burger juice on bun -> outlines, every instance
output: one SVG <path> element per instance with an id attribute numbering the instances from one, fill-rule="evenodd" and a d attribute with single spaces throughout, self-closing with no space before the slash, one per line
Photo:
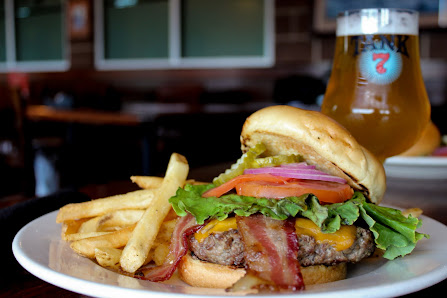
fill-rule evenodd
<path id="1" fill-rule="evenodd" d="M 272 106 L 258 111 L 247 118 L 241 133 L 242 156 L 232 167 L 214 179 L 212 184 L 202 185 L 185 185 L 169 200 L 176 213 L 180 216 L 172 237 L 169 260 L 159 267 L 142 269 L 139 273 L 140 278 L 155 281 L 167 280 L 177 268 L 181 278 L 190 285 L 199 287 L 230 288 L 234 290 L 283 290 L 290 291 L 303 290 L 306 285 L 335 281 L 346 278 L 347 263 L 356 263 L 369 256 L 377 249 L 383 250 L 383 257 L 391 260 L 409 254 L 414 248 L 418 240 L 428 236 L 415 231 L 422 223 L 416 218 L 403 216 L 399 210 L 378 206 L 383 197 L 386 188 L 385 175 L 382 164 L 355 140 L 350 133 L 330 118 L 318 112 L 303 110 L 288 106 Z"/>

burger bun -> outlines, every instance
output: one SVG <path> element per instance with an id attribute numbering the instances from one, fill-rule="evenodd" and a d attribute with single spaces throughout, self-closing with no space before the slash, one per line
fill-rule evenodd
<path id="1" fill-rule="evenodd" d="M 265 156 L 298 154 L 302 156 L 308 164 L 315 165 L 317 169 L 336 176 L 343 177 L 353 189 L 362 192 L 369 201 L 378 204 L 382 200 L 386 187 L 385 171 L 381 162 L 371 153 L 357 142 L 355 138 L 342 126 L 329 117 L 319 112 L 306 110 L 284 105 L 266 107 L 257 111 L 246 119 L 241 134 L 241 148 L 244 153 L 259 143 L 263 143 L 266 147 Z"/>
<path id="2" fill-rule="evenodd" d="M 187 253 L 182 259 L 179 265 L 178 270 L 181 279 L 188 284 L 195 287 L 216 288 L 220 288 L 224 289 L 229 288 L 245 275 L 246 271 L 242 268 L 232 268 L 228 266 L 220 265 L 202 261 L 191 255 L 191 253 Z M 305 285 L 320 284 L 341 280 L 346 278 L 347 270 L 346 262 L 331 266 L 320 265 L 305 267 L 301 267 L 301 273 L 302 273 Z"/>

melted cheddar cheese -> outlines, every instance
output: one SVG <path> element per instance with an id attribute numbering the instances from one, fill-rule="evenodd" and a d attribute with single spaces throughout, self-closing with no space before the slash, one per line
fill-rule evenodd
<path id="1" fill-rule="evenodd" d="M 339 230 L 334 233 L 323 233 L 319 227 L 309 219 L 301 218 L 297 218 L 295 224 L 296 232 L 297 234 L 306 235 L 313 237 L 319 244 L 326 242 L 333 246 L 337 251 L 340 251 L 349 248 L 354 242 L 356 238 L 356 226 L 350 226 L 342 225 Z"/>
<path id="2" fill-rule="evenodd" d="M 205 238 L 214 233 L 218 233 L 227 231 L 231 229 L 237 229 L 236 219 L 235 217 L 231 217 L 226 219 L 222 221 L 218 221 L 217 219 L 212 220 L 205 226 L 197 232 L 194 235 L 195 238 L 199 243 L 202 242 Z"/>
<path id="3" fill-rule="evenodd" d="M 354 243 L 356 236 L 356 226 L 348 226 L 342 225 L 339 230 L 334 233 L 323 233 L 320 228 L 311 221 L 312 220 L 301 218 L 297 218 L 295 223 L 296 233 L 299 235 L 307 235 L 312 237 L 320 244 L 325 242 L 330 244 L 338 251 L 340 251 L 349 248 Z M 219 233 L 227 231 L 231 229 L 237 229 L 236 218 L 232 217 L 221 221 L 215 219 L 210 221 L 209 223 L 200 230 L 194 234 L 195 239 L 200 243 L 208 236 L 214 233 Z"/>

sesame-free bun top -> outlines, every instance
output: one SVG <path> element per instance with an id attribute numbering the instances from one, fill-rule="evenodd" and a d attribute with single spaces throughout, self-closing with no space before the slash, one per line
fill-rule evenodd
<path id="1" fill-rule="evenodd" d="M 300 154 L 308 164 L 313 165 L 318 169 L 327 173 L 344 178 L 353 189 L 360 191 L 373 203 L 379 204 L 383 197 L 386 187 L 385 172 L 383 166 L 374 155 L 358 143 L 348 131 L 334 120 L 319 112 L 306 110 L 284 105 L 272 106 L 257 111 L 247 118 L 243 126 L 241 134 L 241 148 L 243 153 L 260 142 L 267 146 L 263 156 L 270 156 L 282 154 Z"/>

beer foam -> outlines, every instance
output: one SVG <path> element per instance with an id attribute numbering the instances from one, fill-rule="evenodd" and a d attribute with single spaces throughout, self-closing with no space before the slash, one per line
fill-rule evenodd
<path id="1" fill-rule="evenodd" d="M 371 34 L 391 34 L 414 35 L 418 35 L 418 13 L 413 11 L 405 10 L 373 9 L 366 9 L 356 12 L 349 12 L 344 15 L 339 15 L 337 19 L 337 25 L 336 36 L 343 36 Z"/>

